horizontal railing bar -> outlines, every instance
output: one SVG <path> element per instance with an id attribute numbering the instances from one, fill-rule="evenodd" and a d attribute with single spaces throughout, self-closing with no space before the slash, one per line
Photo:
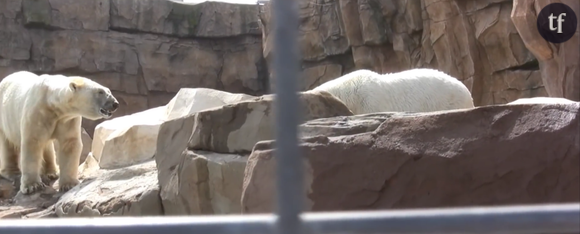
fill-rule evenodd
<path id="1" fill-rule="evenodd" d="M 325 212 L 303 213 L 301 217 L 306 231 L 313 234 L 334 233 L 476 233 L 498 233 L 502 232 L 517 233 L 580 233 L 580 203 L 570 203 L 568 204 L 558 204 L 518 206 L 471 207 L 432 209 L 418 209 L 348 212 Z M 56 234 L 99 234 L 103 233 L 112 234 L 204 233 L 219 234 L 252 234 L 257 233 L 264 234 L 273 233 L 276 215 L 265 214 L 263 215 L 239 215 L 128 217 L 71 218 L 53 219 L 8 219 L 0 220 L 0 234 L 29 234 L 33 233 Z"/>

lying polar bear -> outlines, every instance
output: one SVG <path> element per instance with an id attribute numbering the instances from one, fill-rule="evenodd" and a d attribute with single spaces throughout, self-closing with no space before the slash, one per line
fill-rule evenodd
<path id="1" fill-rule="evenodd" d="M 465 109 L 474 107 L 473 99 L 469 90 L 462 82 L 438 70 L 423 68 L 418 68 L 395 73 L 386 74 L 382 75 L 366 69 L 357 70 L 322 84 L 311 90 L 322 90 L 330 93 L 342 101 L 355 114 L 361 114 L 381 112 L 426 112 L 457 109 Z"/>

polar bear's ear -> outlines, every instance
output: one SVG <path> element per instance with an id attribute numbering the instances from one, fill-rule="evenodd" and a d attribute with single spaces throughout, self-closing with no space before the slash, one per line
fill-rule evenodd
<path id="1" fill-rule="evenodd" d="M 76 91 L 77 90 L 83 87 L 84 83 L 84 81 L 82 79 L 78 78 L 74 78 L 70 83 L 70 85 L 71 89 Z"/>

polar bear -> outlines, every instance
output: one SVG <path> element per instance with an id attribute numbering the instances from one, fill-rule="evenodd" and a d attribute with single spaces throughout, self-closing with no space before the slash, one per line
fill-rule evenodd
<path id="1" fill-rule="evenodd" d="M 0 82 L 0 175 L 8 178 L 12 178 L 21 174 L 20 192 L 24 194 L 30 194 L 43 189 L 46 185 L 42 181 L 41 176 L 45 176 L 51 179 L 59 178 L 59 191 L 67 191 L 79 183 L 77 172 L 82 148 L 81 131 L 81 125 L 82 117 L 93 120 L 104 118 L 109 119 L 120 105 L 109 89 L 87 78 L 77 76 L 49 75 L 38 75 L 25 71 L 19 71 L 9 75 Z M 59 147 L 55 150 L 53 141 L 58 142 Z M 60 176 L 56 167 L 58 161 Z"/>
<path id="2" fill-rule="evenodd" d="M 565 98 L 553 97 L 533 97 L 531 98 L 521 98 L 511 102 L 508 103 L 505 105 L 529 104 L 567 104 L 578 103 L 576 102 Z"/>
<path id="3" fill-rule="evenodd" d="M 427 112 L 444 110 L 473 108 L 474 104 L 470 91 L 462 82 L 440 71 L 426 68 L 418 68 L 400 72 L 381 75 L 370 70 L 362 69 L 354 71 L 320 85 L 311 90 L 324 90 L 339 98 L 355 115 L 380 112 Z"/>

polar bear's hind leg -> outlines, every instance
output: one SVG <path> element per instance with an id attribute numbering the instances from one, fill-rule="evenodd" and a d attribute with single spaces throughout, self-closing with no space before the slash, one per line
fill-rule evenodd
<path id="1" fill-rule="evenodd" d="M 53 181 L 57 179 L 58 179 L 58 169 L 56 163 L 56 156 L 54 146 L 52 142 L 48 142 L 43 151 L 43 159 L 42 176 L 47 178 L 48 180 Z"/>
<path id="2" fill-rule="evenodd" d="M 12 180 L 21 175 L 21 172 L 19 168 L 18 155 L 17 149 L 8 141 L 2 133 L 0 133 L 0 175 L 8 179 Z"/>

